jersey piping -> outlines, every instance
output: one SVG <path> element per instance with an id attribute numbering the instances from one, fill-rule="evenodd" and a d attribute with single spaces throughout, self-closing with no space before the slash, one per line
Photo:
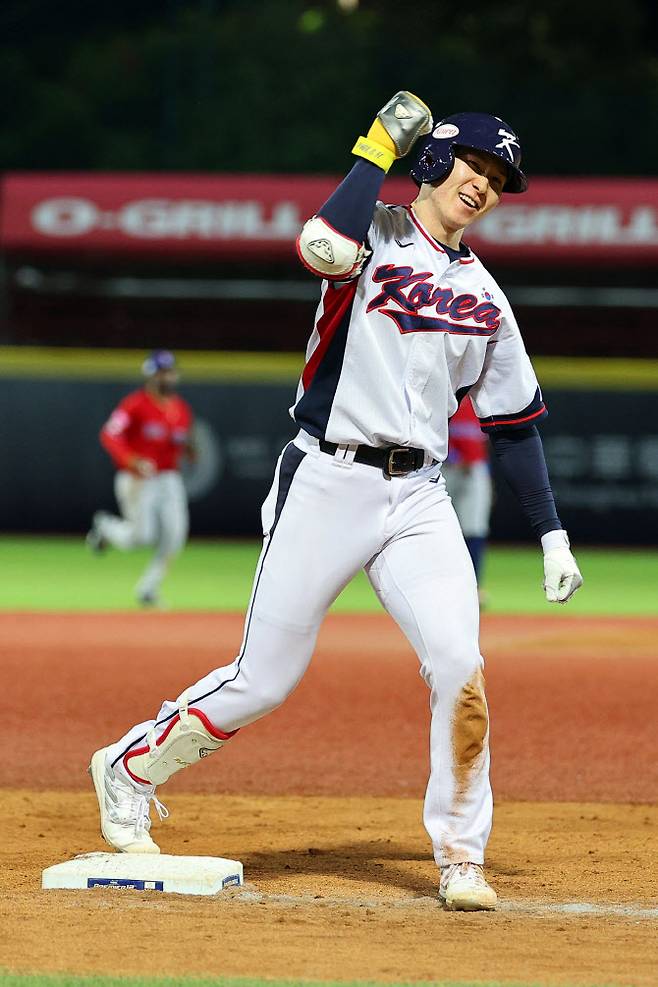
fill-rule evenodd
<path id="1" fill-rule="evenodd" d="M 446 249 L 446 245 L 442 244 L 438 241 L 426 230 L 417 217 L 410 204 L 404 207 L 417 230 L 434 249 L 449 256 L 451 261 L 457 261 L 461 264 L 469 264 L 474 262 L 474 258 L 466 244 L 462 244 L 459 250 L 452 248 Z M 461 253 L 462 247 L 469 252 L 465 254 Z"/>
<path id="2" fill-rule="evenodd" d="M 336 285 L 328 283 L 322 298 L 324 311 L 316 325 L 319 341 L 311 354 L 302 373 L 301 383 L 303 388 L 303 395 L 294 408 L 294 420 L 309 433 L 318 438 L 324 438 L 343 363 L 348 333 L 358 281 Z"/>
<path id="3" fill-rule="evenodd" d="M 519 412 L 509 414 L 492 416 L 477 419 L 483 432 L 490 432 L 494 430 L 524 428 L 530 421 L 534 424 L 548 417 L 548 412 L 542 398 L 541 392 L 538 387 L 531 403 Z"/>

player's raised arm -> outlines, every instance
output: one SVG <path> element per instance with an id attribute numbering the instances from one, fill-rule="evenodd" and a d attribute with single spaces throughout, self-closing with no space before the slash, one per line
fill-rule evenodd
<path id="1" fill-rule="evenodd" d="M 366 136 L 358 138 L 352 150 L 360 159 L 336 190 L 315 215 L 306 222 L 297 240 L 297 252 L 305 266 L 320 277 L 336 280 L 346 280 L 359 274 L 367 257 L 366 238 L 383 180 L 393 162 L 408 153 L 419 136 L 428 134 L 432 127 L 432 114 L 425 104 L 410 92 L 402 91 L 391 98 L 379 112 Z"/>

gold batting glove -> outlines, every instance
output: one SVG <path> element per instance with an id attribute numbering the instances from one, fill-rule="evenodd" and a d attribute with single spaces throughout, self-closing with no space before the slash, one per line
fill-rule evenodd
<path id="1" fill-rule="evenodd" d="M 418 137 L 430 133 L 433 126 L 432 114 L 428 106 L 411 92 L 401 91 L 393 96 L 378 113 L 366 137 L 360 136 L 352 149 L 352 153 L 374 163 L 385 172 L 389 170 L 394 161 L 406 155 L 410 150 Z"/>

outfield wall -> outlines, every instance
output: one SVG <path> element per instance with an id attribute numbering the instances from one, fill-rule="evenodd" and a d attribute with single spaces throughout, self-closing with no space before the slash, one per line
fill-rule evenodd
<path id="1" fill-rule="evenodd" d="M 0 350 L 0 531 L 84 532 L 95 509 L 113 509 L 112 466 L 98 442 L 98 431 L 116 402 L 139 382 L 134 372 L 142 353 Z M 575 542 L 597 544 L 658 544 L 658 365 L 645 362 L 536 360 L 550 414 L 541 431 L 561 517 Z M 200 463 L 188 475 L 193 535 L 258 535 L 261 507 L 279 450 L 295 432 L 287 410 L 293 401 L 300 358 L 288 355 L 202 354 L 179 354 L 184 372 L 182 391 L 199 417 Z M 533 537 L 503 481 L 499 481 L 492 523 L 493 539 L 527 541 Z"/>

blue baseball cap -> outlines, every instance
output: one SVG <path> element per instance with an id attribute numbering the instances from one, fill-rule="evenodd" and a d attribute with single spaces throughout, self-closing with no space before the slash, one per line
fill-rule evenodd
<path id="1" fill-rule="evenodd" d="M 149 377 L 160 371 L 164 371 L 176 369 L 176 359 L 173 353 L 167 350 L 154 350 L 142 364 L 142 372 L 144 376 Z"/>

